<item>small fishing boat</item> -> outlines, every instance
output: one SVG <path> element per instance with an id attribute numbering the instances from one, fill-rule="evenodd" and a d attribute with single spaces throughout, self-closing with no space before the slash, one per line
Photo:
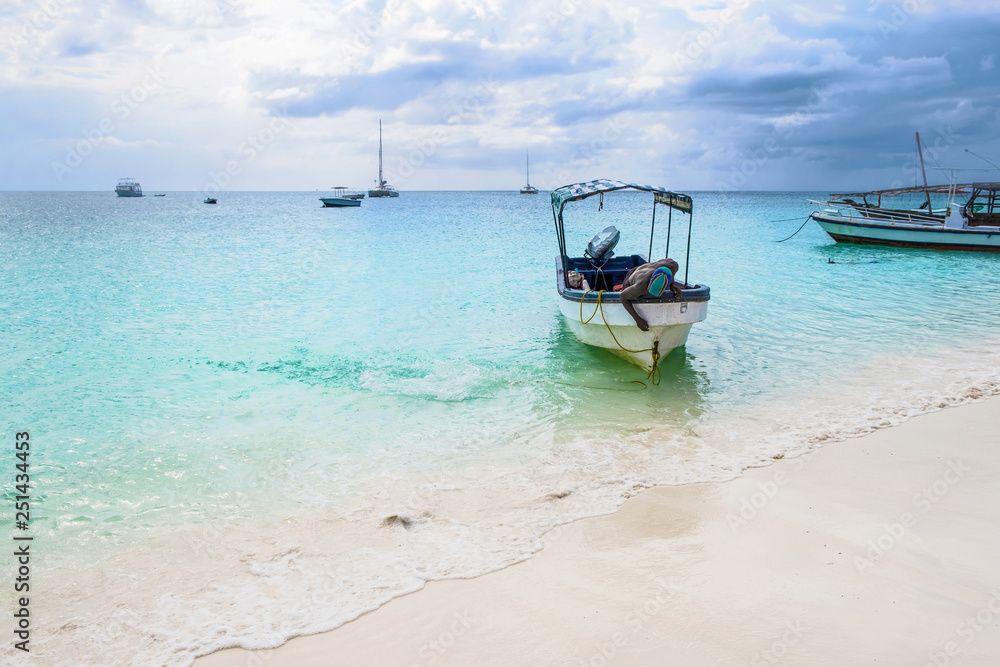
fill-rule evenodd
<path id="1" fill-rule="evenodd" d="M 550 194 L 559 250 L 556 260 L 556 279 L 560 310 L 574 334 L 585 344 L 602 348 L 654 374 L 658 361 L 675 348 L 685 345 L 691 326 L 706 319 L 710 290 L 708 286 L 688 283 L 688 267 L 690 255 L 693 203 L 690 196 L 651 186 L 608 180 L 598 180 L 559 187 Z M 568 203 L 596 196 L 612 192 L 626 189 L 652 193 L 654 202 L 648 256 L 652 257 L 657 206 L 666 206 L 668 212 L 665 257 L 669 256 L 673 211 L 688 215 L 688 228 L 683 283 L 677 282 L 681 292 L 678 297 L 668 290 L 657 297 L 647 294 L 634 302 L 635 311 L 649 324 L 648 332 L 641 330 L 623 305 L 615 288 L 622 284 L 628 271 L 647 262 L 647 257 L 640 254 L 613 256 L 619 236 L 618 230 L 610 226 L 595 236 L 582 254 L 570 256 L 566 243 L 563 210 Z"/>
<path id="2" fill-rule="evenodd" d="M 214 198 L 207 198 L 204 200 L 204 204 L 216 204 L 217 200 Z"/>
<path id="3" fill-rule="evenodd" d="M 530 184 L 530 165 L 528 152 L 526 150 L 526 185 L 520 189 L 520 194 L 538 194 L 539 190 Z"/>
<path id="4" fill-rule="evenodd" d="M 383 175 L 383 158 L 382 143 L 381 120 L 379 122 L 379 167 L 377 187 L 368 191 L 369 198 L 399 197 L 399 192 L 385 181 Z"/>
<path id="5" fill-rule="evenodd" d="M 341 186 L 333 188 L 334 197 L 319 198 L 324 207 L 359 207 L 364 196 L 363 192 L 351 190 Z"/>
<path id="6" fill-rule="evenodd" d="M 963 185 L 931 186 L 859 193 L 832 195 L 828 202 L 815 202 L 824 205 L 824 210 L 813 212 L 810 217 L 838 243 L 971 251 L 1000 252 L 1000 183 L 972 183 Z M 931 193 L 947 192 L 949 205 L 939 210 L 927 203 L 926 210 L 911 210 L 894 208 L 883 208 L 881 198 L 914 192 L 925 194 L 929 203 Z M 957 196 L 968 193 L 968 198 L 963 205 L 956 202 Z M 875 198 L 874 206 L 869 198 Z"/>
<path id="7" fill-rule="evenodd" d="M 115 191 L 118 197 L 144 197 L 140 184 L 132 178 L 121 178 L 115 189 Z"/>
<path id="8" fill-rule="evenodd" d="M 154 197 L 164 197 L 167 195 L 163 194 L 154 194 Z"/>

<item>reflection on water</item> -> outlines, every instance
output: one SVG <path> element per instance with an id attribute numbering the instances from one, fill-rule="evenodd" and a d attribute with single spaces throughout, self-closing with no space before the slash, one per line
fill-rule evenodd
<path id="1" fill-rule="evenodd" d="M 682 347 L 661 358 L 659 383 L 655 386 L 645 371 L 605 350 L 582 343 L 573 333 L 558 310 L 554 309 L 551 336 L 548 346 L 552 369 L 549 377 L 538 381 L 550 387 L 549 393 L 560 398 L 571 411 L 561 420 L 568 429 L 588 428 L 603 434 L 609 426 L 662 424 L 680 427 L 703 414 L 707 408 L 709 378 L 698 358 Z M 700 333 L 698 324 L 691 330 L 691 338 Z"/>

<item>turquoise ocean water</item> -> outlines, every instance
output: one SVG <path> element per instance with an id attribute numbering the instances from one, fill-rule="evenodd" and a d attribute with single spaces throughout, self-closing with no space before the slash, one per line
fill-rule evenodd
<path id="1" fill-rule="evenodd" d="M 813 223 L 783 244 L 824 193 L 693 193 L 695 208 L 689 279 L 712 287 L 708 319 L 693 328 L 687 346 L 663 360 L 660 386 L 638 386 L 645 373 L 610 354 L 581 345 L 561 320 L 554 289 L 555 238 L 548 196 L 493 192 L 406 192 L 394 200 L 365 200 L 359 209 L 322 209 L 316 193 L 222 193 L 216 206 L 204 206 L 193 192 L 130 200 L 90 193 L 0 193 L 0 402 L 8 463 L 3 492 L 12 503 L 14 431 L 30 430 L 37 625 L 32 656 L 38 664 L 189 664 L 193 657 L 225 646 L 272 647 L 291 636 L 332 628 L 430 579 L 479 574 L 528 557 L 546 529 L 572 519 L 611 511 L 636 490 L 657 484 L 729 479 L 748 467 L 999 390 L 1000 256 L 836 245 Z M 619 252 L 648 252 L 649 196 L 622 193 L 568 208 L 569 246 L 581 250 L 591 235 L 612 222 L 624 232 Z M 661 209 L 654 255 L 662 256 L 666 220 Z M 684 266 L 682 225 L 670 253 Z M 12 511 L 3 511 L 0 526 L 13 533 Z"/>

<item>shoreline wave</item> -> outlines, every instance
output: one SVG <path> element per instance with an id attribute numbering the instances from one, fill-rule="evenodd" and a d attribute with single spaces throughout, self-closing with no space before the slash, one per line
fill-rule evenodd
<path id="1" fill-rule="evenodd" d="M 354 507 L 342 512 L 312 511 L 259 526 L 210 526 L 173 530 L 132 551 L 112 556 L 79 571 L 65 570 L 50 581 L 50 590 L 71 591 L 64 596 L 41 595 L 39 629 L 36 655 L 49 654 L 53 664 L 114 664 L 139 660 L 139 664 L 190 665 L 196 657 L 229 647 L 273 648 L 293 637 L 332 630 L 397 597 L 418 590 L 429 580 L 479 576 L 522 561 L 544 547 L 544 533 L 572 521 L 613 512 L 634 494 L 654 486 L 730 480 L 749 468 L 813 451 L 828 444 L 896 425 L 916 416 L 1000 395 L 1000 354 L 976 350 L 949 350 L 930 357 L 883 357 L 849 378 L 817 388 L 811 393 L 701 417 L 688 427 L 637 426 L 624 437 L 593 439 L 583 435 L 552 447 L 542 455 L 506 469 L 459 464 L 437 470 L 374 477 Z"/>

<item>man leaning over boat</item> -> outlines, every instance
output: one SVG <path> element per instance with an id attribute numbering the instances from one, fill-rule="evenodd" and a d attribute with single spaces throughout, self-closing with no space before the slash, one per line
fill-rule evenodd
<path id="1" fill-rule="evenodd" d="M 648 294 L 658 298 L 665 289 L 669 289 L 676 299 L 681 297 L 682 289 L 674 279 L 679 267 L 676 261 L 669 258 L 636 266 L 627 273 L 621 285 L 620 302 L 635 321 L 640 330 L 649 331 L 649 325 L 636 311 L 633 305 L 634 301 Z"/>

